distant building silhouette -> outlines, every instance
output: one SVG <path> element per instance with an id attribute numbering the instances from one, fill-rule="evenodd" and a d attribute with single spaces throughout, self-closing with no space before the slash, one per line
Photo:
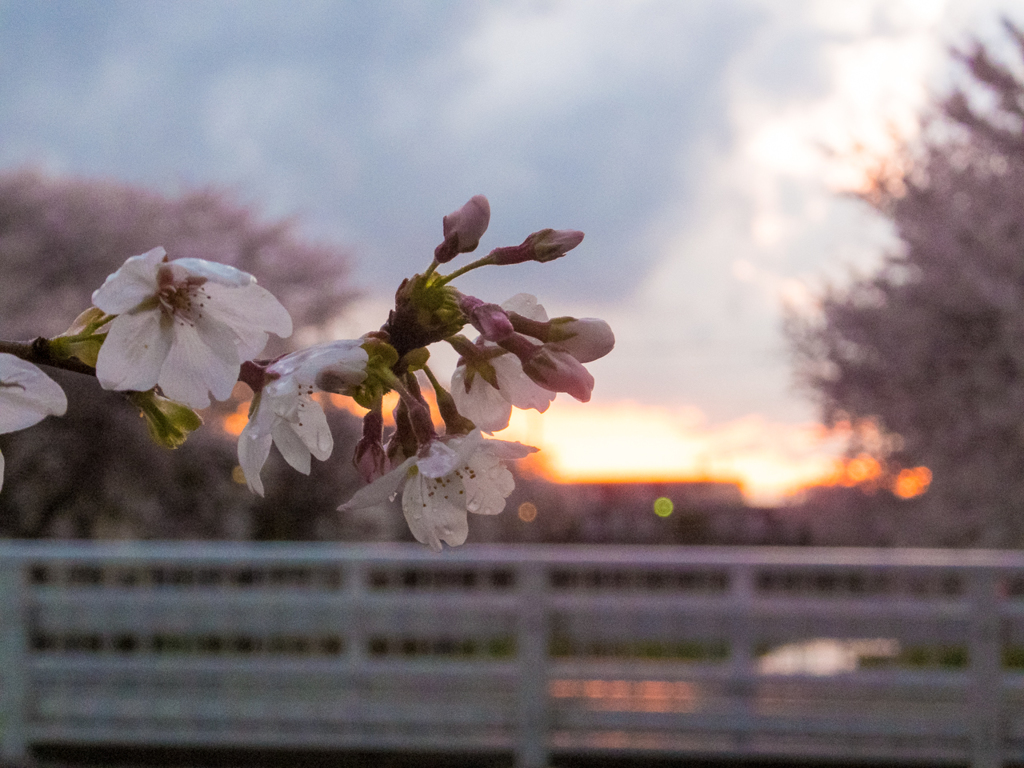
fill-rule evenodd
<path id="1" fill-rule="evenodd" d="M 532 477 L 517 478 L 517 486 L 501 515 L 489 517 L 470 515 L 470 542 L 513 542 L 611 544 L 839 546 L 891 546 L 901 543 L 896 534 L 920 500 L 903 500 L 884 490 L 868 492 L 861 488 L 815 487 L 780 508 L 746 506 L 740 487 L 736 483 L 703 481 L 691 482 L 600 483 L 559 484 Z"/>
<path id="2" fill-rule="evenodd" d="M 717 543 L 731 529 L 744 524 L 754 511 L 745 505 L 740 487 L 736 483 L 707 481 L 691 482 L 595 483 L 559 484 L 532 478 L 520 478 L 503 514 L 495 517 L 471 516 L 471 540 L 480 541 L 572 543 L 691 544 Z"/>

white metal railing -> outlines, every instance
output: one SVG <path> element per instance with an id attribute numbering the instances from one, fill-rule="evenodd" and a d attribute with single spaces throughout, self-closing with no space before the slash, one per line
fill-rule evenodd
<path id="1" fill-rule="evenodd" d="M 104 544 L 0 543 L 0 757 L 18 758 L 37 745 L 83 745 L 475 751 L 510 751 L 524 768 L 545 766 L 549 753 L 624 753 L 965 763 L 987 767 L 1024 759 L 1024 554 L 987 551 L 635 547 L 468 546 L 439 555 L 406 545 L 148 543 Z M 839 667 L 778 664 L 825 648 L 846 653 Z"/>

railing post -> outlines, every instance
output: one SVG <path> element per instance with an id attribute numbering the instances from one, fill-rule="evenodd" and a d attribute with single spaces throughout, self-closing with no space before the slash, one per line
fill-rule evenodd
<path id="1" fill-rule="evenodd" d="M 519 564 L 518 572 L 520 607 L 517 647 L 519 669 L 519 738 L 516 751 L 516 768 L 546 768 L 548 756 L 547 746 L 549 723 L 548 664 L 550 620 L 546 596 L 548 571 L 543 561 L 527 561 Z"/>
<path id="2" fill-rule="evenodd" d="M 28 746 L 25 726 L 27 703 L 26 632 L 24 624 L 24 585 L 21 559 L 8 555 L 0 557 L 0 761 L 19 763 L 28 757 Z"/>
<path id="3" fill-rule="evenodd" d="M 754 604 L 755 593 L 754 582 L 755 567 L 747 563 L 733 566 L 730 571 L 730 597 L 731 605 L 729 631 L 731 677 L 730 694 L 734 700 L 732 710 L 734 714 L 734 738 L 741 755 L 753 732 L 756 662 Z"/>
<path id="4" fill-rule="evenodd" d="M 367 655 L 367 639 L 364 630 L 366 616 L 368 612 L 367 587 L 367 560 L 365 555 L 357 560 L 353 559 L 347 564 L 345 572 L 346 583 L 345 590 L 351 614 L 344 640 L 346 646 L 345 653 L 353 669 L 361 673 L 365 671 Z"/>
<path id="5" fill-rule="evenodd" d="M 1000 720 L 1003 706 L 1003 690 L 1001 626 L 997 591 L 999 584 L 997 571 L 991 567 L 970 571 L 971 615 L 969 645 L 969 658 L 971 673 L 971 690 L 969 694 L 971 717 L 971 768 L 1000 768 L 1002 764 L 1002 732 Z"/>

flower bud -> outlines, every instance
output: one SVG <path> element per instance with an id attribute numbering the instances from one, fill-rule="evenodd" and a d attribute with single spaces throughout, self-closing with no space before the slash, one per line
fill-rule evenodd
<path id="1" fill-rule="evenodd" d="M 496 248 L 490 254 L 494 264 L 507 265 L 529 261 L 546 262 L 559 258 L 580 244 L 584 238 L 584 232 L 573 230 L 556 230 L 548 228 L 531 234 L 519 246 Z"/>
<path id="2" fill-rule="evenodd" d="M 429 443 L 436 437 L 429 406 L 423 398 L 416 376 L 410 372 L 404 376 L 402 382 L 405 388 L 404 392 L 397 387 L 400 397 L 400 402 L 406 406 L 408 417 L 415 437 L 420 447 Z"/>
<path id="3" fill-rule="evenodd" d="M 581 363 L 591 362 L 605 356 L 614 348 L 615 338 L 610 326 L 605 321 L 594 318 L 581 318 L 561 317 L 550 321 L 550 328 L 546 340 L 555 344 L 559 348 L 568 352 Z"/>
<path id="4" fill-rule="evenodd" d="M 498 342 L 512 334 L 514 330 L 507 313 L 498 305 L 491 303 L 486 303 L 472 296 L 460 296 L 460 308 L 472 324 L 487 341 Z"/>
<path id="5" fill-rule="evenodd" d="M 91 307 L 80 314 L 65 332 L 50 340 L 49 351 L 59 359 L 74 357 L 86 364 L 95 367 L 106 330 L 102 328 L 104 321 L 109 320 L 109 316 L 101 310 Z"/>
<path id="6" fill-rule="evenodd" d="M 419 446 L 417 439 L 414 433 L 405 399 L 400 399 L 392 412 L 396 427 L 385 447 L 386 456 L 391 467 L 395 467 L 402 463 L 405 459 L 415 455 Z"/>
<path id="7" fill-rule="evenodd" d="M 583 402 L 589 401 L 594 384 L 594 379 L 579 361 L 568 352 L 557 345 L 549 344 L 539 345 L 518 334 L 514 334 L 501 343 L 501 347 L 514 354 L 521 362 L 524 373 L 535 383 L 541 387 L 553 392 L 564 392 Z"/>
<path id="8" fill-rule="evenodd" d="M 364 439 L 357 444 L 353 457 L 353 463 L 359 474 L 366 483 L 370 483 L 387 473 L 390 466 L 384 447 L 380 442 L 371 442 Z"/>
<path id="9" fill-rule="evenodd" d="M 445 425 L 446 436 L 469 434 L 476 426 L 474 422 L 459 413 L 453 395 L 440 386 L 435 386 L 435 391 L 437 406 Z"/>
<path id="10" fill-rule="evenodd" d="M 388 458 L 382 443 L 383 427 L 383 418 L 379 407 L 372 410 L 364 416 L 362 437 L 356 446 L 353 457 L 353 463 L 362 478 L 368 483 L 387 473 L 389 466 Z"/>
<path id="11" fill-rule="evenodd" d="M 565 392 L 581 402 L 589 402 L 594 385 L 594 378 L 574 356 L 556 346 L 542 345 L 522 364 L 524 372 L 535 382 L 545 388 L 555 392 Z"/>
<path id="12" fill-rule="evenodd" d="M 477 248 L 480 239 L 488 227 L 490 214 L 489 201 L 482 195 L 476 195 L 458 210 L 444 217 L 443 224 L 444 242 L 435 249 L 435 260 L 439 263 L 446 263 L 461 253 L 471 252 Z"/>

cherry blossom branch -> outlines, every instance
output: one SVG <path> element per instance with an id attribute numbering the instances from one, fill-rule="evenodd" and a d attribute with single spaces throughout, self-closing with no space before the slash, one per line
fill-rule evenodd
<path id="1" fill-rule="evenodd" d="M 436 268 L 476 249 L 491 217 L 488 200 L 479 194 L 443 220 L 444 238 L 427 270 L 404 280 L 396 291 L 394 307 L 381 329 L 356 338 L 322 342 L 273 359 L 254 359 L 267 345 L 269 333 L 287 339 L 294 327 L 287 309 L 249 274 L 231 266 L 190 257 L 170 259 L 161 246 L 130 258 L 92 294 L 93 306 L 82 312 L 62 335 L 25 341 L 0 341 L 0 432 L 16 431 L 67 411 L 66 398 L 60 387 L 36 366 L 48 366 L 95 377 L 103 389 L 121 392 L 141 413 L 154 440 L 170 449 L 180 446 L 203 422 L 195 410 L 229 398 L 237 380 L 254 391 L 247 422 L 238 437 L 238 465 L 251 491 L 264 495 L 261 471 L 273 445 L 292 468 L 309 475 L 312 459 L 327 460 L 335 446 L 319 394 L 342 395 L 368 409 L 353 464 L 369 484 L 338 509 L 353 510 L 388 504 L 401 491 L 403 512 L 414 536 L 437 550 L 466 541 L 468 513 L 498 514 L 515 485 L 504 462 L 529 456 L 536 448 L 484 436 L 507 427 L 513 407 L 544 412 L 558 391 L 587 402 L 595 382 L 583 365 L 610 353 L 615 339 L 606 322 L 591 318 L 549 317 L 534 297 L 521 293 L 500 305 L 460 293 L 450 282 L 480 266 L 552 261 L 576 247 L 584 236 L 580 231 L 544 229 L 530 235 L 520 245 L 501 248 L 444 276 Z M 447 390 L 427 365 L 430 345 L 446 341 L 461 354 Z M 382 401 L 387 392 L 398 393 L 394 431 L 384 445 Z M 440 434 L 416 376 L 421 369 L 432 387 L 445 430 Z M 470 325 L 481 333 L 474 342 L 461 333 Z"/>
<path id="2" fill-rule="evenodd" d="M 44 337 L 38 337 L 30 341 L 20 342 L 0 340 L 0 353 L 6 353 L 37 365 L 43 365 L 95 377 L 97 372 L 95 368 L 73 357 L 61 357 L 53 353 L 51 340 Z"/>
<path id="3" fill-rule="evenodd" d="M 54 353 L 52 340 L 42 337 L 38 337 L 32 340 L 20 342 L 0 340 L 0 353 L 7 353 L 31 363 L 96 377 L 96 368 L 85 363 L 74 357 L 61 357 Z M 246 361 L 242 363 L 237 381 L 247 384 L 254 392 L 260 390 L 266 381 L 266 366 L 270 361 Z"/>

